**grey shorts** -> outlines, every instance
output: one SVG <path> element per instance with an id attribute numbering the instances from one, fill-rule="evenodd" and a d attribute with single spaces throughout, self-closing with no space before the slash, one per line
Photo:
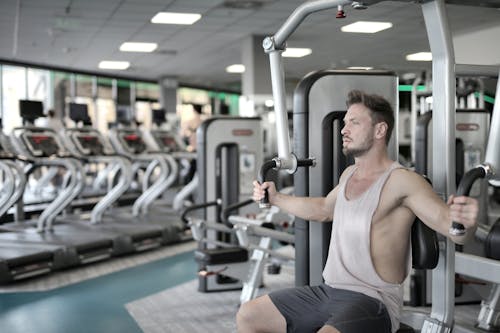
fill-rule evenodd
<path id="1" fill-rule="evenodd" d="M 319 286 L 308 286 L 297 288 L 292 288 L 271 292 L 269 296 L 274 304 L 285 318 L 287 325 L 287 332 L 298 332 L 303 333 L 316 332 L 325 325 L 333 326 L 342 333 L 391 333 L 391 321 L 385 306 L 381 301 L 358 292 L 333 288 L 323 284 Z"/>

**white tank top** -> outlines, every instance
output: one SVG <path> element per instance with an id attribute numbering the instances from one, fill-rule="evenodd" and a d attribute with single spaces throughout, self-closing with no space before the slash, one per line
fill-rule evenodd
<path id="1" fill-rule="evenodd" d="M 322 274 L 326 284 L 334 288 L 345 289 L 359 292 L 380 300 L 385 304 L 391 319 L 392 327 L 392 332 L 396 332 L 399 327 L 399 323 L 403 302 L 403 291 L 402 284 L 395 284 L 384 281 L 375 270 L 371 257 L 370 246 L 370 234 L 372 218 L 378 205 L 381 191 L 390 174 L 394 169 L 403 167 L 399 163 L 394 162 L 364 193 L 354 200 L 346 200 L 345 191 L 346 184 L 357 168 L 352 169 L 343 182 L 340 183 L 334 211 L 331 237 L 328 258 Z"/>

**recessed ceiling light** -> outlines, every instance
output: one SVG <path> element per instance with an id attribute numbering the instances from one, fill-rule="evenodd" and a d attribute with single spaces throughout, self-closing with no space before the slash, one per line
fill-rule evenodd
<path id="1" fill-rule="evenodd" d="M 274 105 L 274 100 L 270 99 L 266 100 L 265 99 L 264 105 L 267 107 L 273 107 Z"/>
<path id="2" fill-rule="evenodd" d="M 289 57 L 298 58 L 306 56 L 312 53 L 312 50 L 309 48 L 287 48 L 282 54 L 283 57 Z"/>
<path id="3" fill-rule="evenodd" d="M 419 53 L 410 54 L 406 55 L 406 60 L 411 61 L 432 61 L 432 53 L 430 52 L 417 52 Z"/>
<path id="4" fill-rule="evenodd" d="M 124 42 L 120 47 L 120 51 L 127 52 L 153 52 L 158 46 L 158 44 L 156 43 L 133 42 L 132 42 Z"/>
<path id="5" fill-rule="evenodd" d="M 360 33 L 374 33 L 387 29 L 391 28 L 393 26 L 392 23 L 388 22 L 379 22 L 363 21 L 359 21 L 354 23 L 341 27 L 341 31 L 345 32 Z"/>
<path id="6" fill-rule="evenodd" d="M 126 61 L 100 61 L 98 67 L 101 69 L 123 70 L 127 69 L 130 65 L 130 63 Z"/>
<path id="7" fill-rule="evenodd" d="M 373 67 L 369 67 L 357 66 L 350 66 L 352 67 L 348 67 L 348 69 L 357 70 L 369 70 L 373 69 Z"/>
<path id="8" fill-rule="evenodd" d="M 193 13 L 187 13 L 165 12 L 158 12 L 151 20 L 152 23 L 161 24 L 170 24 L 189 25 L 193 24 L 201 18 L 201 14 Z"/>
<path id="9" fill-rule="evenodd" d="M 226 72 L 231 73 L 241 73 L 245 72 L 245 66 L 241 64 L 234 64 L 227 67 L 226 68 Z"/>

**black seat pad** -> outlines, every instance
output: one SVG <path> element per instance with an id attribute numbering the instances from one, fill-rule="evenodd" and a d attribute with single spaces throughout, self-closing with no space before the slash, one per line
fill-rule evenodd
<path id="1" fill-rule="evenodd" d="M 195 251 L 195 260 L 201 264 L 206 265 L 214 265 L 230 263 L 244 262 L 248 260 L 248 252 L 246 249 L 238 247 L 229 247 L 225 248 L 221 248 L 198 250 Z"/>

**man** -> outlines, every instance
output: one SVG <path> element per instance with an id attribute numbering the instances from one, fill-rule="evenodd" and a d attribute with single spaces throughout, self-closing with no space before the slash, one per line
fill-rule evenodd
<path id="1" fill-rule="evenodd" d="M 56 116 L 55 112 L 53 109 L 49 109 L 47 113 L 47 127 L 51 128 L 58 133 L 60 132 L 60 131 L 64 126 L 62 122 L 62 120 L 57 117 Z"/>
<path id="2" fill-rule="evenodd" d="M 325 197 L 307 198 L 290 196 L 278 193 L 273 182 L 254 183 L 254 200 L 260 200 L 267 189 L 270 203 L 290 213 L 307 220 L 326 222 L 334 219 L 328 257 L 323 273 L 324 283 L 320 286 L 293 288 L 277 291 L 253 300 L 242 305 L 237 316 L 238 331 L 242 333 L 253 332 L 307 332 L 336 333 L 395 332 L 399 327 L 399 318 L 402 305 L 402 284 L 409 271 L 410 261 L 410 230 L 416 215 L 431 228 L 460 244 L 464 242 L 466 236 L 449 236 L 448 231 L 452 221 L 462 223 L 470 235 L 475 226 L 479 203 L 473 198 L 450 196 L 447 205 L 438 197 L 424 178 L 391 160 L 388 155 L 387 146 L 394 124 L 392 107 L 383 97 L 352 90 L 349 94 L 347 104 L 348 108 L 341 133 L 343 137 L 343 154 L 354 156 L 355 164 L 347 168 L 340 177 L 339 184 Z"/>

